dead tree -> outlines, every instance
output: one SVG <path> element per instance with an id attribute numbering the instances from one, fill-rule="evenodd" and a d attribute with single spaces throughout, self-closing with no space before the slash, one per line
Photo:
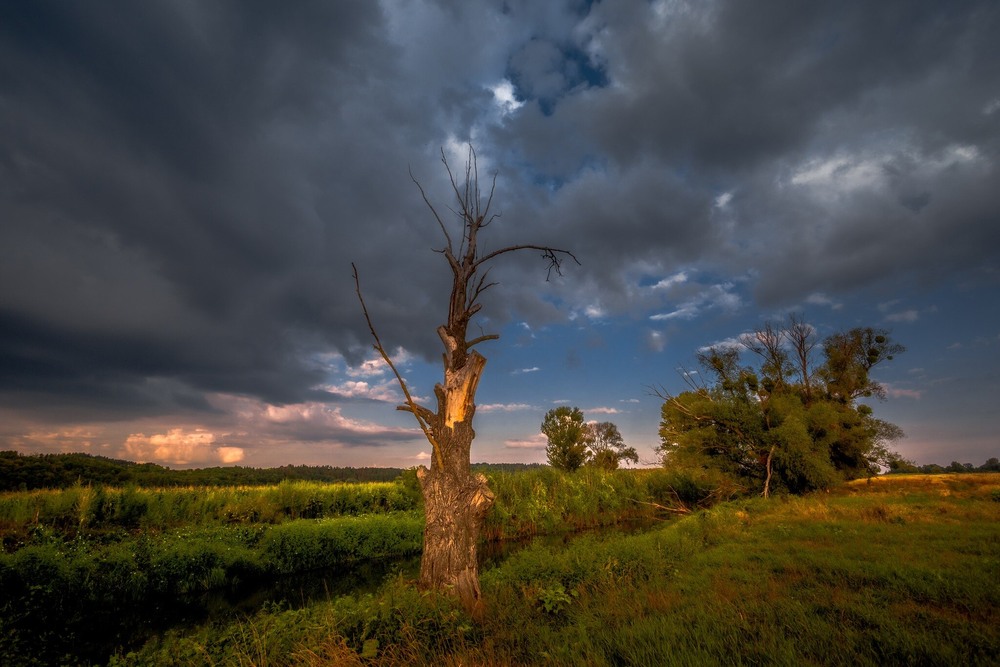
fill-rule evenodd
<path id="1" fill-rule="evenodd" d="M 457 183 L 442 149 L 441 156 L 458 205 L 452 211 L 462 224 L 461 239 L 458 243 L 412 173 L 411 178 L 437 222 L 446 244 L 439 251 L 446 259 L 453 275 L 447 322 L 436 329 L 443 345 L 444 380 L 433 388 L 437 403 L 434 409 L 417 404 L 379 339 L 362 297 L 356 267 L 354 273 L 356 290 L 377 351 L 393 371 L 405 397 L 405 403 L 396 408 L 413 414 L 432 448 L 430 469 L 420 466 L 417 471 L 425 506 L 425 527 L 420 582 L 423 587 L 446 592 L 457 597 L 474 614 L 482 610 L 477 557 L 477 545 L 483 520 L 495 500 L 484 475 L 470 473 L 470 450 L 474 436 L 475 393 L 487 359 L 472 347 L 500 336 L 486 333 L 470 339 L 467 332 L 471 320 L 481 308 L 480 296 L 496 283 L 487 281 L 488 263 L 503 254 L 523 250 L 537 250 L 548 263 L 548 279 L 553 271 L 560 273 L 562 262 L 567 257 L 579 264 L 572 252 L 541 245 L 514 245 L 483 253 L 478 246 L 479 233 L 500 216 L 491 212 L 496 184 L 495 173 L 485 204 L 481 196 L 475 152 L 470 146 L 463 184 Z"/>

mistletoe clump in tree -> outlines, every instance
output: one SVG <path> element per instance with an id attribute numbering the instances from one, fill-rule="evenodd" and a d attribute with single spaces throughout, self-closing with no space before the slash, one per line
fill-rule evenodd
<path id="1" fill-rule="evenodd" d="M 443 346 L 444 379 L 433 388 L 437 404 L 432 408 L 417 404 L 381 342 L 364 303 L 356 268 L 354 274 L 356 290 L 374 342 L 374 347 L 394 373 L 406 400 L 397 409 L 412 413 L 432 449 L 430 468 L 420 467 L 417 472 L 425 507 L 425 527 L 420 580 L 423 587 L 447 592 L 458 598 L 466 608 L 475 613 L 482 607 L 478 570 L 477 547 L 482 522 L 495 499 L 484 476 L 470 471 L 470 452 L 474 434 L 475 394 L 487 359 L 473 347 L 500 337 L 494 333 L 468 338 L 469 324 L 481 308 L 480 296 L 496 283 L 487 282 L 488 264 L 501 255 L 522 250 L 536 250 L 548 263 L 548 273 L 559 272 L 565 257 L 579 263 L 571 252 L 543 245 L 518 244 L 487 252 L 480 250 L 479 234 L 500 216 L 491 212 L 496 183 L 496 173 L 485 203 L 481 195 L 475 151 L 470 146 L 462 185 L 456 181 L 442 149 L 441 156 L 456 199 L 455 213 L 461 229 L 454 237 L 416 179 L 410 176 L 437 222 L 446 244 L 439 251 L 447 261 L 453 277 L 448 306 L 447 321 L 436 329 Z"/>

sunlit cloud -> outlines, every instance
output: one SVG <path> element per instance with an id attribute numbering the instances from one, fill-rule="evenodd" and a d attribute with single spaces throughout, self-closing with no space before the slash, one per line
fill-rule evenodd
<path id="1" fill-rule="evenodd" d="M 137 433 L 129 435 L 123 446 L 124 453 L 132 460 L 139 462 L 152 462 L 176 465 L 205 465 L 230 464 L 242 461 L 245 456 L 244 448 L 229 446 L 216 446 L 216 433 L 202 429 L 186 430 L 182 428 L 172 428 L 165 433 L 148 435 Z"/>
<path id="2" fill-rule="evenodd" d="M 335 385 L 326 385 L 320 388 L 340 398 L 357 398 L 396 403 L 404 399 L 395 380 L 389 380 L 373 385 L 365 381 L 355 380 L 351 380 Z"/>
<path id="3" fill-rule="evenodd" d="M 535 366 L 528 368 L 518 369 L 511 371 L 511 375 L 516 375 L 532 373 L 540 371 L 540 367 Z"/>
<path id="4" fill-rule="evenodd" d="M 605 414 L 612 415 L 621 413 L 621 410 L 613 407 L 603 407 L 595 407 L 584 410 L 585 413 L 590 414 Z"/>

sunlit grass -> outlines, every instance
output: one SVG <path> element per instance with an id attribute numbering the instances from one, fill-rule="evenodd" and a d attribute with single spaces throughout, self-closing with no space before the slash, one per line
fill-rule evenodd
<path id="1" fill-rule="evenodd" d="M 375 596 L 344 598 L 298 610 L 269 610 L 241 624 L 259 629 L 251 640 L 240 640 L 233 628 L 175 635 L 124 661 L 129 664 L 196 664 L 173 659 L 179 646 L 217 664 L 632 665 L 905 665 L 993 665 L 1000 654 L 1000 503 L 993 494 L 997 477 L 957 475 L 942 479 L 878 479 L 803 498 L 735 501 L 676 521 L 643 536 L 583 537 L 564 547 L 530 547 L 482 576 L 488 611 L 479 625 L 446 601 L 397 579 Z"/>

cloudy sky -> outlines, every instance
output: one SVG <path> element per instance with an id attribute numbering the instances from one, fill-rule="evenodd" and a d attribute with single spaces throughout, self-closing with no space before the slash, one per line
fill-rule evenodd
<path id="1" fill-rule="evenodd" d="M 908 433 L 896 448 L 919 463 L 973 462 L 1000 455 L 1000 8 L 998 2 L 562 1 L 202 2 L 192 1 L 38 2 L 0 5 L 0 447 L 26 453 L 79 451 L 178 466 L 315 464 L 411 466 L 429 451 L 385 368 L 376 361 L 350 274 L 355 262 L 372 318 L 418 397 L 429 397 L 440 374 L 440 344 L 433 331 L 445 318 L 449 274 L 441 234 L 408 171 L 445 215 L 452 203 L 440 152 L 460 171 L 470 141 L 478 152 L 480 174 L 498 173 L 495 205 L 502 216 L 480 237 L 487 250 L 522 242 L 571 249 L 582 262 L 549 279 L 536 252 L 505 255 L 494 266 L 478 328 L 502 337 L 479 347 L 489 360 L 478 394 L 476 461 L 543 461 L 542 415 L 557 404 L 578 405 L 588 419 L 613 421 L 645 460 L 653 460 L 660 403 L 646 388 L 684 389 L 677 368 L 692 367 L 695 351 L 796 312 L 824 335 L 856 326 L 886 327 L 909 351 L 877 371 L 890 396 L 875 411 Z"/>

